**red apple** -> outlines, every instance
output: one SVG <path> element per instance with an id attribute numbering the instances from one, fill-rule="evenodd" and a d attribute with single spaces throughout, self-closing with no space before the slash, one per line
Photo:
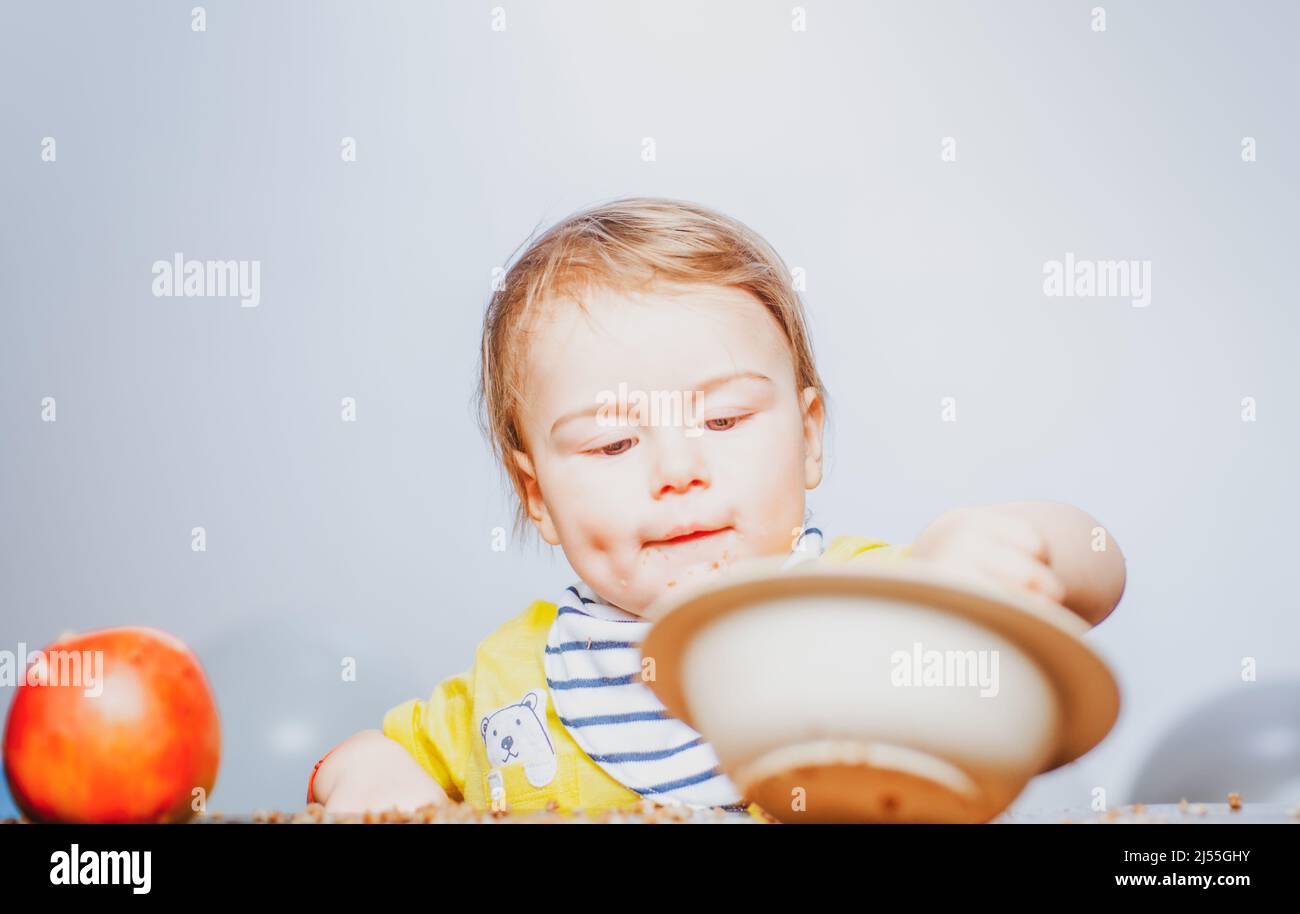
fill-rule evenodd
<path id="1" fill-rule="evenodd" d="M 4 767 L 16 805 L 34 821 L 121 823 L 183 822 L 193 815 L 197 795 L 205 802 L 216 779 L 220 753 L 220 726 L 214 698 L 198 661 L 182 642 L 163 632 L 143 627 L 122 627 L 69 636 L 50 645 L 25 672 L 11 706 L 4 734 Z"/>

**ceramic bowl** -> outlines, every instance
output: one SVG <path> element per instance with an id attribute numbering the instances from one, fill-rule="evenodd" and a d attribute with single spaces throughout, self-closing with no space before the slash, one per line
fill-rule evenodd
<path id="1" fill-rule="evenodd" d="M 747 797 L 784 822 L 985 822 L 1005 809 L 1035 774 L 1063 765 L 1085 753 L 1106 735 L 1119 713 L 1119 688 L 1106 663 L 1081 640 L 1089 624 L 1057 604 L 917 568 L 859 568 L 813 562 L 788 570 L 762 560 L 714 581 L 661 599 L 647 615 L 656 620 L 642 646 L 643 658 L 653 659 L 651 687 L 672 714 L 691 725 L 713 746 L 723 770 Z"/>

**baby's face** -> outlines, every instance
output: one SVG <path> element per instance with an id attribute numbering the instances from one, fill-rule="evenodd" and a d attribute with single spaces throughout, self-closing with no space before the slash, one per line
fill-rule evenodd
<path id="1" fill-rule="evenodd" d="M 607 601 L 638 615 L 669 589 L 724 570 L 730 561 L 789 553 L 804 516 L 804 492 L 820 483 L 824 410 L 815 388 L 796 389 L 793 360 L 779 325 L 756 298 L 740 289 L 697 285 L 643 293 L 591 292 L 584 301 L 589 317 L 571 303 L 556 304 L 534 329 L 528 345 L 525 388 L 529 393 L 521 428 L 529 454 L 514 455 L 527 479 L 529 512 L 546 542 L 561 545 L 573 569 Z"/>

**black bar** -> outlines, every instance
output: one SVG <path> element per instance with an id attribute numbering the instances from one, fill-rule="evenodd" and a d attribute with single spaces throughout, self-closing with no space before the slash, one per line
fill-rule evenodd
<path id="1" fill-rule="evenodd" d="M 761 890 L 766 883 L 805 887 L 814 902 L 823 889 L 851 888 L 862 900 L 904 889 L 967 891 L 987 900 L 990 892 L 1049 890 L 1068 893 L 1101 889 L 1159 897 L 1161 891 L 1226 899 L 1246 888 L 1292 891 L 1300 848 L 1300 826 L 1256 824 L 1184 826 L 1161 825 L 839 826 L 660 825 L 548 825 L 505 822 L 479 825 L 381 825 L 197 824 L 170 826 L 0 825 L 0 865 L 7 894 L 37 891 L 56 897 L 73 893 L 139 897 L 130 885 L 55 885 L 51 881 L 55 855 L 107 851 L 149 851 L 149 896 L 202 901 L 274 896 L 330 901 L 341 890 L 425 887 L 460 899 L 476 885 L 561 896 L 570 889 L 583 897 L 600 885 L 616 891 L 631 878 L 643 903 L 672 907 L 686 902 L 677 891 L 645 894 L 648 887 L 664 879 L 666 888 L 688 877 L 735 891 Z M 1160 882 L 1175 877 L 1246 877 L 1247 885 L 1190 886 Z M 1119 885 L 1120 876 L 1155 880 L 1155 885 Z"/>

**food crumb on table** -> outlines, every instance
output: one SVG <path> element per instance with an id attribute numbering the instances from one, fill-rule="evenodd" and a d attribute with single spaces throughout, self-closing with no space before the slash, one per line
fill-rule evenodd
<path id="1" fill-rule="evenodd" d="M 578 824 L 598 823 L 603 824 L 743 823 L 752 820 L 749 814 L 716 809 L 694 808 L 678 804 L 662 804 L 647 799 L 629 807 L 589 811 L 579 809 L 565 813 L 553 799 L 544 809 L 514 812 L 501 809 L 480 810 L 462 803 L 442 805 L 430 804 L 411 811 L 404 811 L 394 808 L 357 813 L 327 814 L 322 804 L 312 803 L 302 810 L 292 813 L 274 810 L 256 810 L 250 818 L 254 824 L 476 824 L 503 823 Z M 197 817 L 194 822 L 221 822 L 215 814 Z"/>

